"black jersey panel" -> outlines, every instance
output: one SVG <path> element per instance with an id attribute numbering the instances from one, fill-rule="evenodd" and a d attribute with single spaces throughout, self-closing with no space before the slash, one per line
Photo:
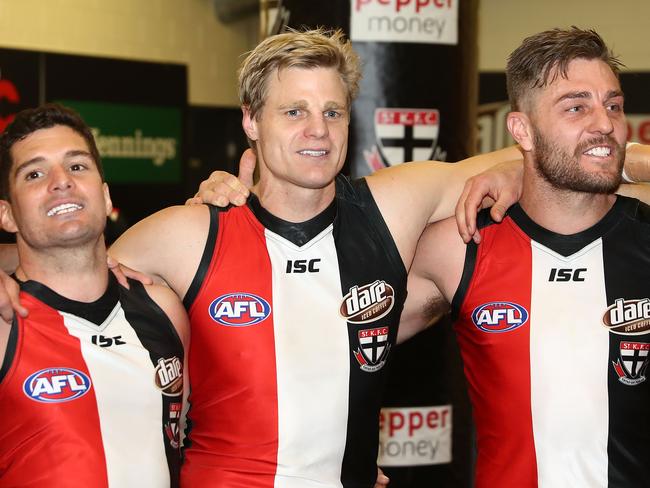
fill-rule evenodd
<path id="1" fill-rule="evenodd" d="M 383 296 L 391 295 L 390 300 L 375 303 L 380 308 L 390 301 L 390 312 L 376 319 L 370 318 L 362 323 L 348 316 L 348 334 L 350 345 L 350 372 L 348 430 L 341 475 L 342 485 L 346 488 L 373 487 L 376 479 L 376 463 L 378 447 L 378 417 L 367 413 L 372 412 L 377 414 L 386 380 L 387 367 L 396 338 L 399 319 L 406 296 L 406 271 L 389 231 L 364 180 L 350 182 L 340 176 L 337 180 L 337 214 L 334 226 L 334 236 L 340 270 L 343 299 L 357 292 L 372 294 L 373 289 L 390 289 Z M 373 336 L 373 343 L 362 345 L 360 338 Z"/>
<path id="2" fill-rule="evenodd" d="M 605 321 L 617 321 L 621 319 L 633 325 L 629 333 L 610 327 L 610 340 L 608 369 L 609 417 L 608 455 L 609 488 L 626 488 L 632 486 L 629 480 L 637 480 L 634 486 L 650 486 L 650 382 L 646 379 L 648 375 L 648 349 L 650 345 L 650 329 L 647 325 L 640 333 L 633 331 L 634 322 L 641 324 L 650 320 L 650 307 L 643 307 L 650 299 L 650 216 L 649 207 L 635 200 L 619 197 L 618 227 L 603 238 L 603 249 L 607 304 L 612 310 L 604 311 Z"/>

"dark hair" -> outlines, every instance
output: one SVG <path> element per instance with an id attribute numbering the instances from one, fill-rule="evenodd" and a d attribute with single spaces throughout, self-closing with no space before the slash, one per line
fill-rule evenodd
<path id="1" fill-rule="evenodd" d="M 37 130 L 51 128 L 58 125 L 69 127 L 84 138 L 102 179 L 104 182 L 104 175 L 98 150 L 92 133 L 89 126 L 85 123 L 78 113 L 59 104 L 51 103 L 36 108 L 23 110 L 16 115 L 14 119 L 0 136 L 0 198 L 9 199 L 9 177 L 12 165 L 11 149 L 14 144 L 24 139 Z"/>
<path id="2" fill-rule="evenodd" d="M 597 59 L 602 61 L 608 65 L 616 77 L 623 65 L 607 46 L 601 36 L 593 30 L 584 30 L 572 25 L 569 29 L 555 29 L 544 31 L 526 38 L 519 47 L 509 55 L 506 71 L 508 94 L 512 110 L 517 111 L 521 110 L 523 100 L 530 96 L 530 91 L 535 88 L 541 88 L 555 81 L 560 75 L 566 78 L 569 63 L 577 58 L 589 60 Z"/>

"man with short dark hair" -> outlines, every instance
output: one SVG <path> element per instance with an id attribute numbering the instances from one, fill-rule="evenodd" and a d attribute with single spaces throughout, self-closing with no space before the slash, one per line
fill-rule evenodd
<path id="1" fill-rule="evenodd" d="M 20 263 L 15 275 L 21 283 L 21 299 L 30 315 L 13 319 L 13 323 L 0 322 L 0 486 L 31 486 L 138 487 L 164 488 L 179 485 L 180 457 L 180 426 L 183 396 L 184 343 L 188 341 L 188 319 L 179 300 L 171 290 L 161 286 L 146 286 L 131 281 L 129 290 L 119 285 L 107 269 L 103 231 L 112 206 L 95 143 L 87 127 L 77 114 L 59 105 L 53 104 L 20 112 L 0 137 L 0 170 L 1 180 L 0 221 L 4 229 L 15 233 Z"/>
<path id="2" fill-rule="evenodd" d="M 508 115 L 507 127 L 524 152 L 523 196 L 498 226 L 484 212 L 479 218 L 480 244 L 463 245 L 452 219 L 430 226 L 421 239 L 409 277 L 409 300 L 424 309 L 438 289 L 451 304 L 469 386 L 477 430 L 478 449 L 476 487 L 627 487 L 644 485 L 650 477 L 650 382 L 646 381 L 650 346 L 650 328 L 645 303 L 650 300 L 650 208 L 636 200 L 614 195 L 620 183 L 625 151 L 626 126 L 618 70 L 620 64 L 596 32 L 576 28 L 545 31 L 525 39 L 509 58 L 507 76 L 513 112 Z M 417 312 L 403 315 L 404 326 L 416 328 L 427 319 Z"/>

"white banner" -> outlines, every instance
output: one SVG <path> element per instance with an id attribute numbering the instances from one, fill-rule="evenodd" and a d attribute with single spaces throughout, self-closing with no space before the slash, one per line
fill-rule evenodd
<path id="1" fill-rule="evenodd" d="M 380 415 L 380 441 L 378 461 L 379 466 L 411 466 L 450 463 L 452 459 L 452 405 L 403 408 L 382 408 Z"/>
<path id="2" fill-rule="evenodd" d="M 458 5 L 460 0 L 351 0 L 351 40 L 356 41 L 381 42 L 402 42 L 458 45 Z"/>

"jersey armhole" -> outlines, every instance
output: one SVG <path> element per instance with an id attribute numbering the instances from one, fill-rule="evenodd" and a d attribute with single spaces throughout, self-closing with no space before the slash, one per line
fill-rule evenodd
<path id="1" fill-rule="evenodd" d="M 478 252 L 478 245 L 472 240 L 467 244 L 463 270 L 460 282 L 456 291 L 452 299 L 451 308 L 451 317 L 453 323 L 457 320 L 463 303 L 468 291 L 471 280 L 475 269 Z M 479 230 L 493 223 L 489 213 L 490 209 L 482 209 L 477 216 L 477 227 Z"/>
<path id="2" fill-rule="evenodd" d="M 219 223 L 219 210 L 216 206 L 208 205 L 210 222 L 208 234 L 202 257 L 194 277 L 183 299 L 183 304 L 186 310 L 189 310 L 197 297 L 209 268 L 214 252 Z"/>
<path id="3" fill-rule="evenodd" d="M 358 201 L 368 210 L 365 214 L 372 225 L 378 232 L 379 237 L 383 243 L 387 254 L 395 267 L 394 269 L 399 271 L 405 281 L 407 276 L 407 271 L 391 232 L 377 204 L 365 178 L 359 178 L 348 182 L 353 188 L 358 197 Z"/>
<path id="4" fill-rule="evenodd" d="M 0 367 L 0 385 L 9 371 L 13 362 L 16 352 L 18 337 L 18 327 L 17 320 L 14 316 L 14 318 L 11 325 L 6 348 L 4 356 L 2 363 Z"/>

